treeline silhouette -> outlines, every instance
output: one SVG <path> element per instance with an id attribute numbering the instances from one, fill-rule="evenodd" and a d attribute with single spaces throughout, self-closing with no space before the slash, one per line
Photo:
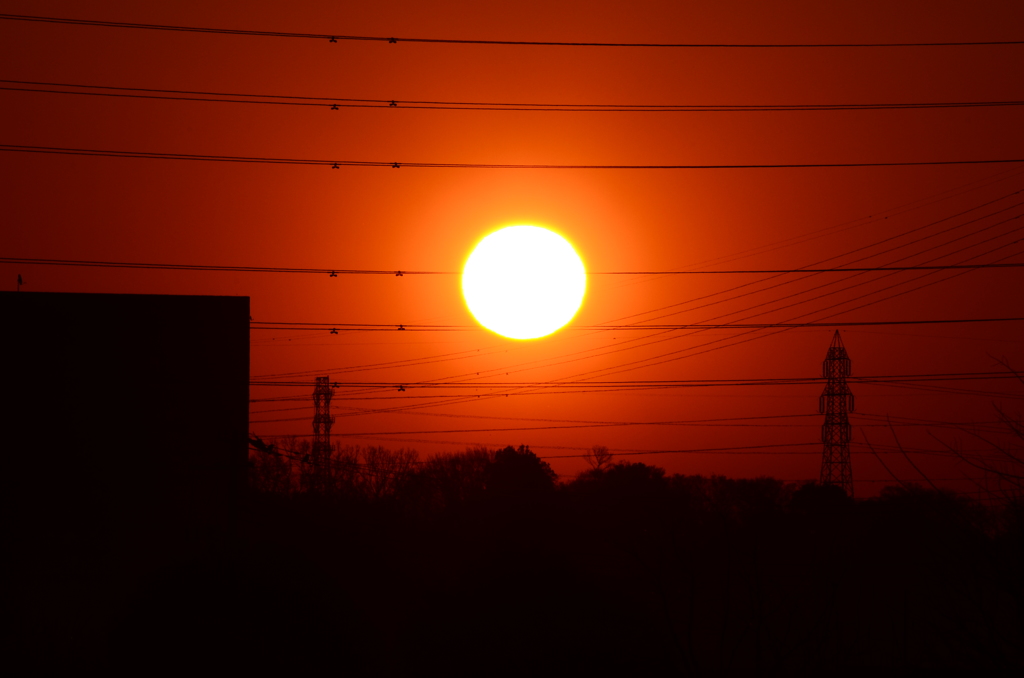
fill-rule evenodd
<path id="1" fill-rule="evenodd" d="M 253 440 L 249 490 L 240 520 L 240 543 L 231 556 L 172 575 L 149 593 L 120 636 L 129 668 L 159 656 L 170 669 L 204 666 L 288 673 L 317 670 L 358 676 L 487 675 L 726 675 L 778 673 L 853 674 L 959 669 L 1009 671 L 1024 666 L 1024 505 L 1019 499 L 989 507 L 951 493 L 909 485 L 888 487 L 876 498 L 852 500 L 836 487 L 717 476 L 670 475 L 652 464 L 615 462 L 603 447 L 590 454 L 591 469 L 563 482 L 526 446 L 469 450 L 422 459 L 413 450 L 335 445 L 317 467 L 308 439 Z"/>
<path id="2" fill-rule="evenodd" d="M 370 675 L 520 675 L 540 670 L 623 675 L 725 675 L 740 673 L 931 669 L 955 667 L 1006 670 L 1024 666 L 1023 504 L 1019 499 L 991 508 L 947 492 L 907 485 L 885 488 L 877 498 L 853 501 L 835 487 L 791 484 L 770 478 L 743 479 L 665 474 L 664 469 L 641 463 L 613 462 L 605 449 L 595 448 L 588 471 L 565 483 L 526 446 L 471 450 L 419 460 L 415 451 L 336 446 L 321 469 L 309 465 L 309 441 L 288 439 L 253 447 L 248 539 L 304 558 L 345 602 L 321 613 L 336 625 L 328 645 L 349 654 L 352 670 Z M 298 584 L 305 577 L 294 571 L 264 574 Z"/>

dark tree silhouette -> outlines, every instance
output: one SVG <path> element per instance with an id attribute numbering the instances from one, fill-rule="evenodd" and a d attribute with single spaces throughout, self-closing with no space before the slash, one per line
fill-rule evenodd
<path id="1" fill-rule="evenodd" d="M 285 551 L 298 551 L 355 599 L 350 615 L 363 631 L 365 652 L 352 661 L 365 662 L 370 675 L 519 675 L 532 671 L 626 675 L 705 675 L 912 672 L 948 667 L 1000 671 L 1024 667 L 1022 626 L 1024 549 L 1015 520 L 950 493 L 912 486 L 888 488 L 878 498 L 853 500 L 838 488 L 812 483 L 799 487 L 771 478 L 733 479 L 720 476 L 668 476 L 659 466 L 621 461 L 585 471 L 570 482 L 559 483 L 549 466 L 524 445 L 494 451 L 478 448 L 413 462 L 415 457 L 378 448 L 350 448 L 352 483 L 338 485 L 337 497 L 305 497 L 297 482 L 286 495 L 264 480 L 253 483 L 252 538 L 280 543 Z M 301 622 L 294 620 L 281 637 L 300 637 Z M 266 594 L 289 589 L 285 581 L 274 581 Z M 281 606 L 306 605 L 285 595 Z M 286 443 L 277 452 L 291 455 Z"/>
<path id="2" fill-rule="evenodd" d="M 486 475 L 493 456 L 486 448 L 471 448 L 462 453 L 438 454 L 420 464 L 408 478 L 404 491 L 406 501 L 414 512 L 421 514 L 431 514 L 454 510 L 467 503 L 479 502 L 484 493 Z"/>
<path id="3" fill-rule="evenodd" d="M 606 446 L 599 445 L 595 445 L 585 454 L 585 459 L 588 464 L 594 470 L 602 470 L 612 464 L 613 456 Z"/>
<path id="4" fill-rule="evenodd" d="M 790 504 L 791 510 L 810 515 L 831 515 L 848 510 L 853 506 L 853 501 L 838 485 L 820 485 L 816 483 L 807 483 L 794 492 Z"/>
<path id="5" fill-rule="evenodd" d="M 510 446 L 495 452 L 485 471 L 485 487 L 488 494 L 493 497 L 503 498 L 520 497 L 539 497 L 554 491 L 557 476 L 548 463 L 540 459 L 526 445 L 521 445 L 517 448 Z"/>

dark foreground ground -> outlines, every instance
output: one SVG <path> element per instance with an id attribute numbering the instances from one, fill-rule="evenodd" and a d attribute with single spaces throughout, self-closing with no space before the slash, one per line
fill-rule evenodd
<path id="1" fill-rule="evenodd" d="M 665 475 L 660 469 L 642 464 L 617 464 L 560 485 L 528 448 L 494 453 L 476 452 L 439 459 L 409 471 L 342 458 L 331 479 L 300 477 L 284 457 L 257 453 L 238 540 L 214 557 L 167 571 L 149 583 L 119 624 L 111 644 L 111 663 L 125 672 L 218 670 L 368 676 L 475 675 L 626 675 L 901 674 L 953 669 L 1014 673 L 1024 667 L 1024 601 L 1021 502 L 988 509 L 944 493 L 913 487 L 888 488 L 879 498 L 853 501 L 833 487 L 787 485 L 772 479 L 741 480 Z"/>

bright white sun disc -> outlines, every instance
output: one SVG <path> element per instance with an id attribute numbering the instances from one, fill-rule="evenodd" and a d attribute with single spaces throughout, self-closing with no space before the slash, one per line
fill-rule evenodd
<path id="1" fill-rule="evenodd" d="M 586 271 L 580 258 L 567 240 L 550 230 L 536 226 L 518 225 L 503 228 L 485 237 L 475 248 L 466 263 L 462 278 L 463 294 L 471 313 L 480 324 L 501 335 L 516 339 L 532 339 L 545 336 L 561 328 L 573 318 L 582 303 L 586 286 Z"/>

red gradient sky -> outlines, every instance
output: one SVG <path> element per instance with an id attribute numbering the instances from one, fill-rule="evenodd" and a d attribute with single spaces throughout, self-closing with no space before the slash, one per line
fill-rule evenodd
<path id="1" fill-rule="evenodd" d="M 831 263 L 864 265 L 953 263 L 991 251 L 975 261 L 1024 261 L 1021 219 L 1020 195 L 933 227 L 925 225 L 1024 189 L 1024 165 L 718 170 L 593 170 L 325 168 L 40 155 L 1 153 L 3 212 L 0 251 L 10 257 L 325 268 L 459 270 L 475 240 L 504 223 L 548 224 L 570 238 L 591 271 L 802 267 L 836 256 Z M 635 49 L 337 42 L 0 22 L 0 60 L 3 79 L 114 86 L 379 99 L 643 104 L 803 104 L 1024 100 L 1024 47 L 753 49 Z M 922 110 L 797 112 L 593 113 L 309 108 L 143 100 L 0 91 L 3 144 L 274 157 L 513 164 L 738 164 L 925 161 L 1024 158 L 1024 107 Z M 0 2 L 3 13 L 162 24 L 359 35 L 565 41 L 745 43 L 998 41 L 1024 39 L 1024 5 L 1018 2 L 649 2 L 361 2 L 171 2 Z M 616 450 L 673 450 L 815 443 L 822 419 L 812 416 L 709 425 L 649 425 L 555 428 L 578 422 L 648 422 L 781 415 L 816 415 L 820 385 L 518 395 L 462 401 L 466 391 L 337 392 L 334 432 L 350 443 L 414 447 L 426 454 L 473 445 L 529 444 L 541 456 L 575 455 L 598 443 Z M 752 379 L 817 376 L 833 330 L 825 328 L 755 333 L 736 346 L 737 330 L 674 334 L 587 332 L 570 328 L 542 341 L 513 342 L 480 330 L 444 333 L 366 333 L 252 332 L 252 375 L 329 374 L 334 379 L 404 383 L 476 374 L 487 380 L 551 381 L 608 368 L 608 379 Z M 1021 272 L 1012 269 L 971 272 L 893 299 L 917 274 L 838 276 L 759 281 L 768 276 L 594 276 L 575 324 L 593 325 L 683 302 L 665 322 L 816 320 L 873 321 L 1024 316 Z M 455 276 L 361 277 L 82 269 L 0 264 L 5 287 L 21 272 L 26 290 L 250 295 L 255 321 L 471 324 Z M 851 328 L 842 332 L 857 376 L 1000 370 L 996 357 L 1024 366 L 1021 323 Z M 857 384 L 857 409 L 875 418 L 855 418 L 854 441 L 894 445 L 883 417 L 964 422 L 993 422 L 995 404 L 1019 413 L 1022 390 L 1008 381 L 946 384 L 985 393 L 974 395 Z M 806 446 L 628 457 L 677 472 L 815 478 L 821 449 Z M 308 402 L 253 402 L 252 429 L 262 435 L 310 433 Z M 908 449 L 938 451 L 940 440 L 974 450 L 981 441 L 940 426 L 899 426 L 896 433 Z M 859 494 L 871 494 L 888 474 L 862 446 L 852 458 Z M 938 480 L 972 471 L 944 456 L 917 453 L 918 466 Z M 886 254 L 880 240 L 919 227 L 932 238 Z M 257 387 L 253 399 L 308 394 L 311 388 Z M 689 301 L 745 283 L 752 296 Z M 903 479 L 920 480 L 906 459 L 893 453 L 889 465 Z M 579 459 L 551 460 L 556 471 L 569 476 L 584 467 Z M 413 365 L 353 371 L 342 369 L 404 360 Z M 1001 215 L 965 225 L 967 219 L 1006 208 Z M 783 240 L 816 233 L 816 238 L 781 247 Z M 667 362 L 631 364 L 674 351 Z M 941 482 L 968 491 L 968 480 Z M 861 287 L 809 300 L 859 282 Z"/>

